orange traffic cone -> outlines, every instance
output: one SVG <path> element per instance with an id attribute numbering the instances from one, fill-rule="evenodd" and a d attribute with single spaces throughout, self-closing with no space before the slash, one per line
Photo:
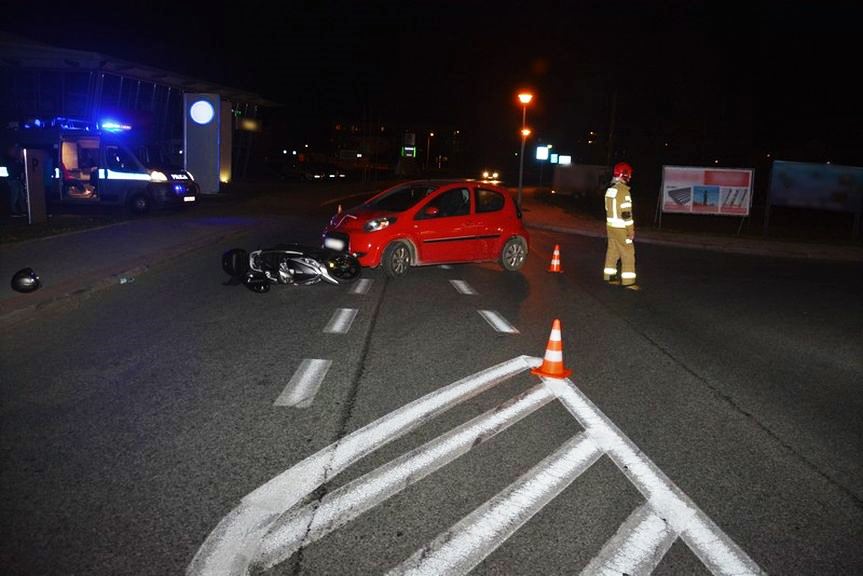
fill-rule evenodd
<path id="1" fill-rule="evenodd" d="M 559 245 L 555 245 L 552 258 L 548 272 L 562 273 L 561 269 Z"/>
<path id="2" fill-rule="evenodd" d="M 563 361 L 560 321 L 555 318 L 553 324 L 542 365 L 537 368 L 531 369 L 531 373 L 541 376 L 552 378 L 565 378 L 572 374 L 571 370 L 565 368 Z"/>

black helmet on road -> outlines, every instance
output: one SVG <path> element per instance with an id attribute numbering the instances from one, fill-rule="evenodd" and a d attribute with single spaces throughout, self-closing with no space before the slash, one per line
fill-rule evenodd
<path id="1" fill-rule="evenodd" d="M 26 293 L 32 292 L 38 289 L 42 285 L 38 276 L 32 269 L 28 267 L 20 270 L 13 275 L 11 283 L 12 289 L 19 292 Z"/>

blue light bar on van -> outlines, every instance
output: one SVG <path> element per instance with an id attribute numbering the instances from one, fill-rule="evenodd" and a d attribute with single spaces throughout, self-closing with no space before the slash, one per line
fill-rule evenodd
<path id="1" fill-rule="evenodd" d="M 102 130 L 115 133 L 120 132 L 131 130 L 131 126 L 129 125 L 119 123 L 114 121 L 106 120 L 101 123 L 100 126 Z"/>

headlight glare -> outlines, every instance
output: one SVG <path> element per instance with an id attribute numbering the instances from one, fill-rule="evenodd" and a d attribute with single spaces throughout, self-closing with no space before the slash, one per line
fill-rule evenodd
<path id="1" fill-rule="evenodd" d="M 384 217 L 382 218 L 378 218 L 368 221 L 364 226 L 364 230 L 367 232 L 372 232 L 381 230 L 385 228 L 396 221 L 396 217 Z"/>

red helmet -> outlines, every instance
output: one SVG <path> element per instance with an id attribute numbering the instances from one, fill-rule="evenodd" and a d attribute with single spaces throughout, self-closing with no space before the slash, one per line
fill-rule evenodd
<path id="1" fill-rule="evenodd" d="M 621 162 L 616 164 L 613 168 L 613 177 L 616 179 L 620 179 L 628 183 L 632 176 L 633 169 L 627 162 Z"/>

